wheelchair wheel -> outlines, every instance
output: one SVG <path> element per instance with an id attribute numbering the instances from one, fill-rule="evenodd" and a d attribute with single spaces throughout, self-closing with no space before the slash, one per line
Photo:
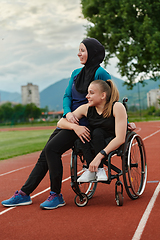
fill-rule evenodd
<path id="1" fill-rule="evenodd" d="M 123 206 L 123 196 L 121 192 L 117 192 L 115 200 L 118 207 L 119 206 Z"/>
<path id="2" fill-rule="evenodd" d="M 130 132 L 127 136 L 126 141 L 124 147 L 124 152 L 122 160 L 122 162 L 123 178 L 126 191 L 129 197 L 134 200 L 138 198 L 144 191 L 146 183 L 147 177 L 147 170 L 146 157 L 144 145 L 142 140 L 140 136 L 134 132 Z"/>
<path id="3" fill-rule="evenodd" d="M 76 195 L 74 200 L 75 204 L 79 207 L 83 207 L 87 205 L 88 201 L 88 198 L 86 194 L 82 193 L 81 192 L 82 197 L 81 197 L 77 195 Z"/>
<path id="4" fill-rule="evenodd" d="M 79 183 L 78 184 L 77 180 L 80 176 L 85 170 L 86 166 L 87 168 L 86 160 L 84 159 L 82 154 L 77 154 L 73 152 L 72 154 L 71 163 L 71 177 L 72 181 L 77 183 L 78 191 L 87 195 L 88 199 L 91 199 L 95 191 L 97 186 L 97 182 Z"/>

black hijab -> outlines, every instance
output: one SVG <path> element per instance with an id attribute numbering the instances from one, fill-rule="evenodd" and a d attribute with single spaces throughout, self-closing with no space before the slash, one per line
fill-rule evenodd
<path id="1" fill-rule="evenodd" d="M 89 85 L 94 79 L 95 74 L 96 70 L 100 67 L 100 64 L 103 60 L 105 56 L 105 49 L 103 45 L 96 39 L 92 38 L 87 38 L 82 41 L 82 42 L 85 46 L 87 50 L 88 54 L 88 58 L 86 63 L 85 64 L 85 65 L 80 72 L 77 77 L 75 83 L 76 90 L 81 93 L 87 93 L 87 90 Z"/>

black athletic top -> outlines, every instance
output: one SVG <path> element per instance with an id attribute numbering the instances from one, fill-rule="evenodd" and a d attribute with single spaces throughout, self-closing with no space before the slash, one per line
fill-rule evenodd
<path id="1" fill-rule="evenodd" d="M 115 138 L 115 117 L 113 115 L 113 105 L 112 108 L 111 114 L 108 118 L 104 118 L 102 114 L 100 116 L 97 112 L 95 107 L 89 107 L 88 110 L 87 116 L 89 123 L 90 127 L 93 129 L 97 128 L 101 128 L 105 130 L 108 134 L 110 136 L 114 136 Z M 115 101 L 113 104 L 114 105 Z"/>

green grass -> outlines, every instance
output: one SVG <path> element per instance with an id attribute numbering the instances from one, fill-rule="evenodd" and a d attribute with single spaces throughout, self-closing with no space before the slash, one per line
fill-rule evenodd
<path id="1" fill-rule="evenodd" d="M 0 160 L 2 160 L 10 158 L 17 156 L 26 154 L 42 150 L 44 147 L 49 137 L 53 131 L 51 130 L 46 130 L 48 129 L 44 130 L 38 130 L 18 131 L 14 131 L 4 132 L 0 132 Z"/>
<path id="2" fill-rule="evenodd" d="M 24 127 L 28 127 L 43 126 L 56 126 L 58 121 L 57 119 L 54 120 L 50 122 L 36 122 L 28 123 L 30 122 L 26 123 L 19 123 L 15 124 L 7 123 L 0 123 L 0 128 L 10 128 L 14 127 L 15 128 Z"/>
<path id="3" fill-rule="evenodd" d="M 160 121 L 160 117 L 154 116 L 129 116 L 128 118 L 130 123 L 131 122 L 140 122 L 155 121 Z"/>
<path id="4" fill-rule="evenodd" d="M 36 130 L 20 131 L 16 131 L 0 132 L 0 160 L 2 160 L 30 153 L 38 151 L 41 151 L 44 147 L 48 139 L 52 132 L 52 130 L 46 130 L 48 129 L 44 130 Z M 144 117 L 144 115 L 140 116 L 132 114 L 129 114 L 129 122 L 134 122 L 147 121 L 151 121 L 160 120 L 160 117 L 152 116 L 148 116 Z M 18 125 L 15 127 L 21 127 L 32 126 L 34 125 L 25 124 L 23 125 Z M 46 126 L 46 123 L 42 124 L 34 124 L 37 126 Z M 6 126 L 4 127 L 0 127 L 3 128 L 8 127 Z M 52 125 L 53 127 L 53 122 Z"/>

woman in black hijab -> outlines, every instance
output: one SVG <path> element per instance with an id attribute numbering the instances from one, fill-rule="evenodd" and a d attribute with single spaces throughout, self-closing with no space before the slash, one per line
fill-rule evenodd
<path id="1" fill-rule="evenodd" d="M 97 80 L 100 79 L 105 81 L 111 78 L 110 74 L 103 68 L 99 65 L 103 62 L 105 55 L 105 49 L 103 46 L 97 39 L 93 38 L 86 38 L 80 43 L 78 56 L 82 65 L 85 67 L 77 69 L 73 71 L 70 79 L 69 84 L 65 92 L 63 100 L 63 104 L 64 116 L 66 116 L 67 120 L 74 123 L 78 123 L 78 120 L 72 113 L 76 108 L 85 103 L 87 103 L 86 94 L 87 96 L 87 90 L 89 85 L 93 80 Z M 83 119 L 81 119 L 79 123 L 82 125 L 87 125 L 87 122 Z"/>
<path id="2" fill-rule="evenodd" d="M 90 82 L 94 80 L 95 73 L 96 71 L 100 66 L 100 64 L 103 60 L 105 56 L 105 51 L 104 47 L 100 44 L 100 42 L 95 39 L 91 38 L 92 39 L 88 38 L 82 41 L 82 44 L 84 44 L 86 48 L 88 53 L 88 57 L 84 67 L 82 69 L 78 75 L 76 79 L 76 84 L 75 84 L 77 92 L 86 93 Z"/>

